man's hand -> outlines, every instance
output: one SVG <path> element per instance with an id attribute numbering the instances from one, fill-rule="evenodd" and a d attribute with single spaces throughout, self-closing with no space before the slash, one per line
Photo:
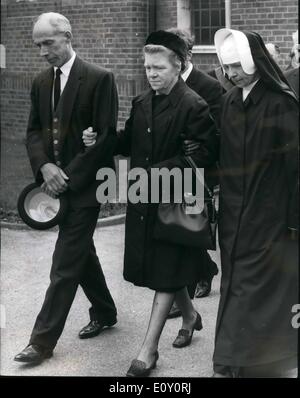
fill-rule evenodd
<path id="1" fill-rule="evenodd" d="M 189 156 L 195 153 L 200 146 L 200 143 L 197 142 L 192 140 L 184 140 L 183 143 L 183 151 L 185 156 Z"/>
<path id="2" fill-rule="evenodd" d="M 85 146 L 91 146 L 95 144 L 96 142 L 97 132 L 94 132 L 92 127 L 89 127 L 89 128 L 83 131 L 83 135 L 82 138 Z"/>
<path id="3" fill-rule="evenodd" d="M 40 169 L 43 176 L 44 182 L 41 187 L 44 192 L 50 196 L 54 198 L 61 193 L 65 192 L 67 190 L 68 186 L 66 182 L 69 178 L 64 172 L 64 171 L 54 164 L 52 163 L 46 163 Z"/>

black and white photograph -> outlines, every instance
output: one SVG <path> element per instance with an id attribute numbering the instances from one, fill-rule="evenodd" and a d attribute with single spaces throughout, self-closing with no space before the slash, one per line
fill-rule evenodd
<path id="1" fill-rule="evenodd" d="M 298 0 L 1 0 L 1 173 L 0 378 L 35 380 L 39 377 L 105 380 L 104 391 L 116 393 L 174 393 L 188 395 L 201 391 L 201 380 L 218 384 L 220 379 L 298 379 L 298 337 L 300 322 L 299 276 L 299 65 Z"/>

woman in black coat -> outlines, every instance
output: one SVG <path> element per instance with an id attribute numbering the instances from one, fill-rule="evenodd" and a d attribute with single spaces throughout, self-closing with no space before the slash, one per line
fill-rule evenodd
<path id="1" fill-rule="evenodd" d="M 216 159 L 215 138 L 216 130 L 214 122 L 210 115 L 207 103 L 185 84 L 180 77 L 187 49 L 183 40 L 171 32 L 157 31 L 148 36 L 144 50 L 146 74 L 151 88 L 133 100 L 131 113 L 124 130 L 120 133 L 117 152 L 125 156 L 131 156 L 131 168 L 141 168 L 149 172 L 153 168 L 165 167 L 170 170 L 176 167 L 183 169 L 186 165 L 181 152 L 182 136 L 200 142 L 200 148 L 192 157 L 199 168 L 212 165 Z M 144 341 L 137 357 L 132 363 L 126 376 L 147 376 L 155 366 L 158 358 L 158 342 L 168 314 L 175 297 L 183 316 L 182 328 L 172 346 L 180 348 L 190 344 L 194 330 L 202 329 L 201 317 L 194 308 L 187 291 L 186 286 L 199 278 L 202 251 L 198 249 L 156 240 L 153 235 L 157 212 L 158 204 L 146 203 L 131 203 L 129 198 L 126 219 L 124 266 L 124 278 L 138 286 L 147 287 L 155 291 L 152 310 L 148 328 Z"/>

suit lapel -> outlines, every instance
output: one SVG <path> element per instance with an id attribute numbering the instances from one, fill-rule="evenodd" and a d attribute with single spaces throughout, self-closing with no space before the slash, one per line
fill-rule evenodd
<path id="1" fill-rule="evenodd" d="M 61 96 L 55 113 L 54 115 L 57 115 L 60 121 L 60 143 L 62 147 L 67 134 L 69 129 L 69 125 L 72 113 L 73 108 L 77 94 L 78 90 L 80 86 L 83 75 L 83 62 L 76 56 L 74 63 L 71 69 L 69 77 L 67 83 Z"/>
<path id="2" fill-rule="evenodd" d="M 191 72 L 186 81 L 186 83 L 189 87 L 197 85 L 196 84 L 198 79 L 197 78 L 197 74 L 195 68 L 194 66 Z"/>
<path id="3" fill-rule="evenodd" d="M 52 95 L 53 83 L 54 73 L 53 68 L 49 68 L 45 73 L 45 76 L 41 83 L 40 90 L 40 113 L 42 121 L 42 125 L 50 127 L 51 125 L 52 103 L 51 105 Z"/>

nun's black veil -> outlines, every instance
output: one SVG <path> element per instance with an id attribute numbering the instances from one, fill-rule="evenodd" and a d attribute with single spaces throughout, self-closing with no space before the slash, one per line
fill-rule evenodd
<path id="1" fill-rule="evenodd" d="M 288 82 L 281 70 L 272 57 L 268 51 L 261 37 L 258 33 L 254 32 L 250 32 L 244 31 L 243 33 L 245 34 L 248 40 L 254 62 L 259 73 L 261 78 L 268 87 L 275 91 L 279 91 L 289 95 L 293 97 L 297 101 L 297 97 Z"/>

